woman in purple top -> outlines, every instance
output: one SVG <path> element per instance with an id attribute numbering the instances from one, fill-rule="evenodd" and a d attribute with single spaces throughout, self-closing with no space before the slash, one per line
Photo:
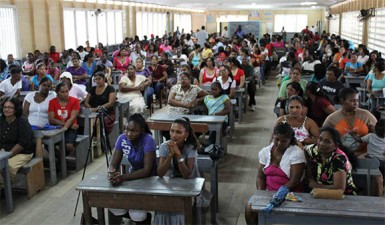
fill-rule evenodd
<path id="1" fill-rule="evenodd" d="M 82 67 L 80 66 L 79 59 L 75 58 L 72 59 L 73 66 L 67 68 L 66 71 L 71 73 L 73 78 L 73 82 L 82 85 L 86 85 L 86 80 L 88 77 L 86 70 Z"/>
<path id="2" fill-rule="evenodd" d="M 156 146 L 155 141 L 144 118 L 141 114 L 134 114 L 129 117 L 125 130 L 125 133 L 120 135 L 117 140 L 115 146 L 115 150 L 113 154 L 111 163 L 108 169 L 108 180 L 114 186 L 119 185 L 124 181 L 148 177 L 155 174 L 156 168 Z M 151 214 L 146 211 L 141 210 L 115 209 L 109 209 L 110 224 L 121 224 L 122 216 L 131 218 L 133 220 L 138 224 L 151 224 Z M 119 167 L 124 156 L 131 165 L 126 168 L 127 174 L 121 174 Z"/>

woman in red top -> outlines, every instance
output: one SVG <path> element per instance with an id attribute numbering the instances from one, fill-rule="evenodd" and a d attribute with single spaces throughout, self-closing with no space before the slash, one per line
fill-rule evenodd
<path id="1" fill-rule="evenodd" d="M 166 82 L 167 76 L 166 70 L 160 65 L 158 63 L 159 61 L 158 56 L 154 55 L 153 55 L 151 59 L 151 66 L 148 67 L 149 71 L 150 70 L 152 77 L 152 82 L 155 94 L 157 99 L 159 99 L 159 96 L 160 92 L 164 87 L 164 83 Z"/>
<path id="2" fill-rule="evenodd" d="M 217 69 L 215 66 L 214 59 L 211 57 L 210 57 L 206 59 L 204 63 L 205 63 L 204 68 L 201 69 L 199 79 L 200 85 L 210 85 L 217 76 Z"/>
<path id="3" fill-rule="evenodd" d="M 74 145 L 77 137 L 77 130 L 79 126 L 76 119 L 79 113 L 80 109 L 80 103 L 78 99 L 69 96 L 69 87 L 66 82 L 62 82 L 57 85 L 55 89 L 56 93 L 57 93 L 57 97 L 49 101 L 48 113 L 49 123 L 52 125 L 58 125 L 62 126 L 62 128 L 66 129 L 65 134 L 65 140 L 66 150 L 67 154 L 71 154 L 75 149 Z"/>
<path id="4" fill-rule="evenodd" d="M 117 57 L 114 58 L 113 65 L 114 69 L 117 70 L 122 71 L 122 73 L 125 73 L 127 70 L 127 68 L 130 63 L 130 58 L 127 56 L 128 54 L 126 49 L 122 48 L 119 52 L 117 56 Z"/>
<path id="5" fill-rule="evenodd" d="M 239 88 L 243 88 L 245 83 L 245 74 L 243 70 L 241 69 L 241 65 L 239 61 L 236 58 L 232 57 L 229 60 L 231 70 L 233 77 L 233 78 L 236 82 L 237 87 Z"/>
<path id="6" fill-rule="evenodd" d="M 314 82 L 309 82 L 306 87 L 306 89 L 305 93 L 307 97 L 305 104 L 308 109 L 307 114 L 308 117 L 312 119 L 317 123 L 318 127 L 322 127 L 322 125 L 327 117 L 327 116 L 336 111 L 336 110 L 330 101 L 329 98 L 323 91 L 320 87 L 318 83 Z"/>

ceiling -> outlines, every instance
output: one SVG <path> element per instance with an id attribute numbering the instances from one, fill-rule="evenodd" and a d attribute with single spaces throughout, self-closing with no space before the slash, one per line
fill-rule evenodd
<path id="1" fill-rule="evenodd" d="M 313 8 L 319 8 L 317 7 L 327 8 L 335 4 L 345 1 L 346 0 L 280 0 L 240 0 L 236 1 L 232 0 L 124 0 L 130 2 L 137 2 L 150 4 L 154 4 L 173 7 L 190 9 L 197 10 L 203 10 L 207 11 L 214 10 L 250 10 L 273 9 L 304 9 L 302 8 L 310 9 L 313 5 Z M 304 5 L 300 5 L 307 3 L 312 3 L 312 5 Z"/>

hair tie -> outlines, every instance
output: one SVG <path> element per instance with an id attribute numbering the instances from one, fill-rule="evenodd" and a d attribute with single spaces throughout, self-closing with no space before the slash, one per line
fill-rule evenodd
<path id="1" fill-rule="evenodd" d="M 320 90 L 319 86 L 316 91 L 317 92 L 321 91 Z"/>

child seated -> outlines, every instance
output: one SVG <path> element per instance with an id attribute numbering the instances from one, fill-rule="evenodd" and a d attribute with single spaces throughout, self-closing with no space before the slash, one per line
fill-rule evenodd
<path id="1" fill-rule="evenodd" d="M 380 162 L 380 168 L 379 168 L 382 174 L 382 178 L 384 177 L 385 165 L 385 119 L 381 119 L 376 123 L 375 128 L 375 133 L 370 133 L 360 139 L 364 142 L 368 143 L 367 149 L 367 153 L 366 157 L 369 158 L 374 158 L 379 160 Z M 384 192 L 380 190 L 380 196 Z M 382 182 L 379 186 L 383 186 Z"/>

